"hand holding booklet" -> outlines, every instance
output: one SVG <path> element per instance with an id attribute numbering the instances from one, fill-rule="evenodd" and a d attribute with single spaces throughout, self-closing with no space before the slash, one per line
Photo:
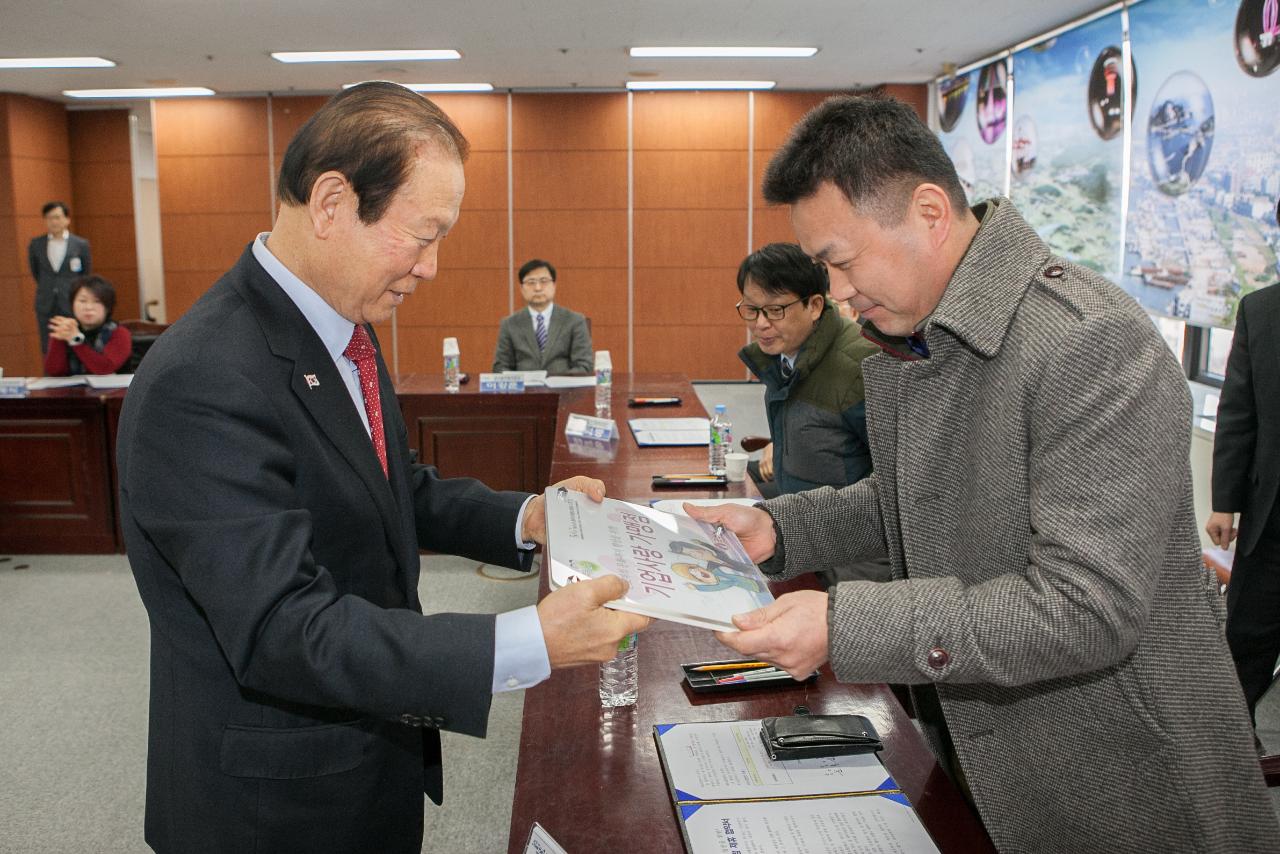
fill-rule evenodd
<path id="1" fill-rule="evenodd" d="M 681 515 L 607 498 L 598 504 L 583 494 L 552 486 L 546 492 L 548 582 L 553 589 L 606 574 L 618 575 L 629 583 L 628 593 L 621 599 L 606 603 L 606 607 L 719 631 L 736 631 L 731 616 L 760 608 L 774 601 L 764 577 L 735 536 L 727 530 Z"/>

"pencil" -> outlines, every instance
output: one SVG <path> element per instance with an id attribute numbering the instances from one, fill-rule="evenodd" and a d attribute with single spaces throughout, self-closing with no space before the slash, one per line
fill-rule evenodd
<path id="1" fill-rule="evenodd" d="M 773 667 L 768 662 L 752 661 L 746 661 L 735 663 L 702 665 L 692 668 L 695 672 L 700 672 L 726 670 L 742 670 L 765 667 Z"/>

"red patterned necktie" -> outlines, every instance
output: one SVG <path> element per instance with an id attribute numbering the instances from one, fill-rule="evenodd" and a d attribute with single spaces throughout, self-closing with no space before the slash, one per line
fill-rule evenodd
<path id="1" fill-rule="evenodd" d="M 364 326 L 356 324 L 350 341 L 343 354 L 358 367 L 360 384 L 374 448 L 381 464 L 384 476 L 388 475 L 385 437 L 382 419 L 375 348 Z"/>

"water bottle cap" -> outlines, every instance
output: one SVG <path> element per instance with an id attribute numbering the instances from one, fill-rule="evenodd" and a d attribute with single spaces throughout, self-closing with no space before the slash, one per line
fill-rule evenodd
<path id="1" fill-rule="evenodd" d="M 716 404 L 713 410 L 717 413 L 726 413 L 726 404 Z"/>
<path id="2" fill-rule="evenodd" d="M 458 343 L 456 337 L 446 337 L 443 341 L 443 355 L 447 356 L 460 354 Z"/>

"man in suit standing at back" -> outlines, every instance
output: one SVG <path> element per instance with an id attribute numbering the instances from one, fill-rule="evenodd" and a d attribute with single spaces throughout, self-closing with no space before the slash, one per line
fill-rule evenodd
<path id="1" fill-rule="evenodd" d="M 1236 554 L 1227 593 L 1227 638 L 1251 716 L 1271 683 L 1280 649 L 1280 500 L 1276 500 L 1280 484 L 1280 285 L 1272 285 L 1244 296 L 1239 305 L 1236 326 L 1217 414 L 1213 459 L 1212 512 L 1205 529 L 1215 543 L 1225 549 L 1237 535 L 1235 513 L 1240 513 Z"/>
<path id="2" fill-rule="evenodd" d="M 47 234 L 31 239 L 28 250 L 29 267 L 36 284 L 35 312 L 43 353 L 48 349 L 49 319 L 56 316 L 73 317 L 69 296 L 72 284 L 77 278 L 91 274 L 91 261 L 89 241 L 69 232 L 70 219 L 68 206 L 60 201 L 50 201 L 43 206 L 42 211 L 47 230 Z"/>
<path id="3" fill-rule="evenodd" d="M 272 232 L 258 235 L 236 263 L 153 347 L 128 392 L 119 429 L 120 514 L 129 558 L 151 625 L 151 688 L 145 837 L 158 852 L 418 852 L 422 845 L 424 792 L 439 804 L 444 793 L 439 730 L 484 736 L 493 693 L 536 685 L 554 668 L 610 659 L 621 636 L 647 626 L 648 619 L 600 608 L 626 589 L 616 576 L 563 588 L 533 606 L 503 614 L 423 614 L 418 595 L 421 548 L 527 570 L 534 542 L 546 542 L 543 496 L 493 491 L 471 478 L 444 479 L 410 459 L 406 428 L 372 328 L 436 273 L 438 246 L 459 216 L 467 142 L 446 115 L 430 101 L 396 84 L 370 82 L 337 94 L 300 129 L 284 155 L 278 187 L 281 206 Z M 601 499 L 601 482 L 573 477 L 566 485 Z"/>
<path id="4" fill-rule="evenodd" d="M 544 370 L 551 374 L 590 373 L 594 368 L 592 343 L 585 316 L 566 308 L 554 306 L 557 272 L 551 263 L 540 259 L 531 259 L 519 269 L 520 288 L 528 307 L 502 320 L 493 367 L 494 372 L 513 370 Z"/>

